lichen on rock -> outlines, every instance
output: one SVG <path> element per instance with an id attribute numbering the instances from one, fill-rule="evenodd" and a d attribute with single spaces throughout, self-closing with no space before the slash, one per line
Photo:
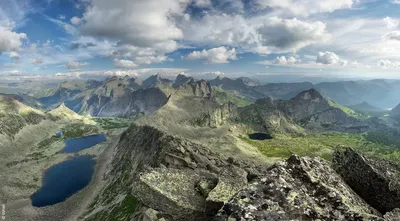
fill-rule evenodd
<path id="1" fill-rule="evenodd" d="M 246 188 L 242 190 L 230 201 L 224 207 L 217 216 L 217 220 L 296 220 L 381 220 L 379 212 L 372 208 L 350 189 L 350 187 L 334 172 L 326 161 L 319 158 L 300 157 L 293 155 L 286 161 L 276 164 L 263 178 L 253 183 Z"/>

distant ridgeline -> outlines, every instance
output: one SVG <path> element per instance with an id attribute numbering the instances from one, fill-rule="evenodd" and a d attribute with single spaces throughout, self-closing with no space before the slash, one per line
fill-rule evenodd
<path id="1" fill-rule="evenodd" d="M 149 221 L 176 220 L 180 221 L 233 220 L 393 220 L 400 215 L 400 199 L 397 193 L 400 155 L 400 108 L 396 107 L 391 111 L 385 111 L 383 107 L 389 104 L 394 106 L 399 102 L 392 95 L 399 92 L 396 88 L 398 82 L 366 81 L 355 81 L 314 84 L 304 83 L 259 84 L 247 78 L 232 79 L 220 77 L 209 81 L 197 79 L 181 74 L 174 80 L 164 79 L 159 74 L 142 81 L 127 77 L 112 77 L 102 81 L 74 81 L 64 82 L 54 88 L 38 91 L 29 96 L 19 97 L 3 96 L 2 104 L 2 131 L 11 137 L 18 132 L 19 125 L 35 124 L 39 121 L 62 119 L 68 117 L 89 119 L 95 121 L 88 127 L 100 125 L 105 132 L 114 126 L 107 123 L 111 119 L 122 119 L 132 123 L 129 128 L 117 136 L 115 148 L 99 191 L 80 219 L 88 221 L 109 220 L 130 220 Z M 64 152 L 78 151 L 86 146 L 78 144 L 83 139 L 77 139 L 66 144 L 73 147 Z M 84 127 L 79 125 L 73 129 L 63 128 L 63 139 L 80 131 Z M 47 147 L 52 144 L 53 137 L 40 143 Z M 103 137 L 84 137 L 97 142 L 104 141 Z M 37 104 L 38 109 L 28 106 Z M 377 90 L 369 90 L 376 85 Z M 61 197 L 69 197 L 69 192 Z"/>

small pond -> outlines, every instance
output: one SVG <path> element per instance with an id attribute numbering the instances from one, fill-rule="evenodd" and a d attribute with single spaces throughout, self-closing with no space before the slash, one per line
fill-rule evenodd
<path id="1" fill-rule="evenodd" d="M 65 142 L 66 146 L 63 148 L 62 152 L 67 153 L 75 153 L 80 151 L 91 147 L 107 140 L 105 136 L 106 135 L 100 134 L 96 135 L 95 135 L 78 138 L 71 139 L 65 140 Z"/>
<path id="2" fill-rule="evenodd" d="M 254 134 L 249 134 L 249 138 L 255 140 L 265 140 L 272 139 L 272 136 L 268 134 L 264 133 L 252 133 Z"/>
<path id="3" fill-rule="evenodd" d="M 41 207 L 45 206 L 52 205 L 62 202 L 75 193 L 82 189 L 89 184 L 91 180 L 93 175 L 96 162 L 92 156 L 85 155 L 70 159 L 55 165 L 49 168 L 44 174 L 43 182 L 43 186 L 36 192 L 31 196 L 32 205 L 36 207 Z"/>

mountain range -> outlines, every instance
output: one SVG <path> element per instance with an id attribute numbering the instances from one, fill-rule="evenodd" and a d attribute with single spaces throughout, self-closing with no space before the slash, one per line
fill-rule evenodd
<path id="1" fill-rule="evenodd" d="M 0 154 L 4 161 L 5 172 L 0 173 L 5 179 L 1 184 L 7 188 L 0 189 L 0 199 L 9 199 L 17 220 L 23 220 L 30 217 L 36 220 L 67 220 L 79 213 L 79 220 L 91 221 L 104 220 L 177 221 L 234 220 L 295 220 L 301 218 L 307 220 L 374 220 L 393 221 L 392 217 L 398 217 L 400 204 L 396 174 L 400 173 L 400 105 L 389 112 L 374 106 L 360 97 L 364 101 L 354 105 L 339 102 L 343 93 L 356 95 L 363 90 L 339 91 L 332 96 L 334 86 L 326 83 L 314 85 L 310 83 L 271 83 L 262 85 L 248 78 L 231 79 L 219 77 L 212 80 L 200 80 L 182 74 L 171 80 L 155 75 L 143 81 L 128 77 L 111 77 L 103 81 L 68 81 L 51 88 L 37 90 L 31 94 L 17 95 L 6 94 L 0 95 L 0 147 L 7 151 Z M 18 207 L 16 202 L 27 197 L 42 184 L 39 179 L 47 167 L 73 155 L 64 156 L 61 152 L 65 139 L 104 133 L 108 142 L 79 153 L 96 156 L 97 168 L 92 183 L 80 193 L 63 203 L 53 205 L 51 210 L 35 208 L 34 213 L 26 206 Z M 350 84 L 373 84 L 373 82 L 336 83 L 342 90 Z M 17 191 L 7 191 L 9 187 L 19 182 Z M 65 138 L 54 135 L 62 130 Z M 81 206 L 65 207 L 72 204 Z"/>

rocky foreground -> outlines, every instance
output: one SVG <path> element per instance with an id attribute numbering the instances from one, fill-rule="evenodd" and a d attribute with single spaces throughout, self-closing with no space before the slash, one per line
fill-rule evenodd
<path id="1" fill-rule="evenodd" d="M 400 186 L 398 180 L 400 169 L 398 165 L 382 160 L 365 157 L 349 147 L 336 147 L 332 163 L 319 158 L 301 157 L 293 155 L 287 160 L 276 164 L 271 167 L 255 164 L 242 159 L 236 159 L 226 154 L 216 153 L 199 144 L 166 134 L 152 127 L 132 125 L 122 136 L 106 177 L 108 184 L 98 196 L 87 213 L 80 218 L 84 220 L 112 220 L 114 216 L 122 220 L 142 220 L 151 221 L 176 220 L 180 221 L 203 220 L 229 221 L 242 220 L 400 220 Z M 126 208 L 135 207 L 134 213 Z"/>

